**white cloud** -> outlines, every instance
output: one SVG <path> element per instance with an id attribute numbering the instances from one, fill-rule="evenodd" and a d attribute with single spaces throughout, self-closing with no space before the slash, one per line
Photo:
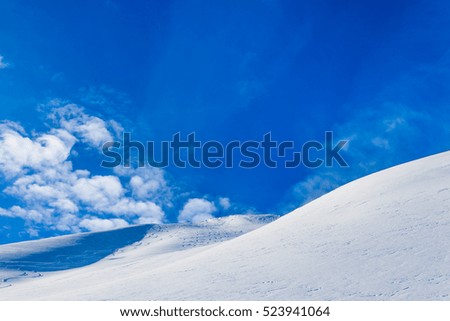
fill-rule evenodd
<path id="1" fill-rule="evenodd" d="M 132 189 L 134 194 L 138 196 L 140 198 L 144 198 L 158 190 L 159 186 L 159 184 L 158 180 L 153 180 L 145 181 L 143 177 L 139 176 L 133 176 L 130 180 L 130 185 Z"/>
<path id="2" fill-rule="evenodd" d="M 130 185 L 132 193 L 139 199 L 146 199 L 153 196 L 160 190 L 165 187 L 165 181 L 163 176 L 163 172 L 160 170 L 150 171 L 152 170 L 144 170 L 138 172 L 130 178 Z"/>
<path id="3" fill-rule="evenodd" d="M 10 65 L 4 61 L 4 58 L 1 54 L 0 57 L 0 69 L 4 69 L 8 67 Z"/>
<path id="4" fill-rule="evenodd" d="M 109 122 L 108 123 L 114 133 L 115 137 L 121 137 L 124 131 L 124 129 L 121 124 L 114 120 L 109 120 Z"/>
<path id="5" fill-rule="evenodd" d="M 99 211 L 103 211 L 108 208 L 124 195 L 124 190 L 118 177 L 114 176 L 94 176 L 91 178 L 79 178 L 74 184 L 72 189 L 79 201 L 93 209 Z"/>
<path id="6" fill-rule="evenodd" d="M 219 199 L 219 203 L 221 207 L 225 210 L 227 210 L 231 207 L 231 203 L 229 198 L 225 197 L 220 197 Z"/>
<path id="7" fill-rule="evenodd" d="M 47 134 L 42 134 L 36 137 L 32 138 L 25 136 L 23 128 L 16 123 L 7 122 L 0 125 L 0 170 L 5 176 L 9 177 L 17 175 L 27 169 L 32 169 L 37 170 L 42 168 L 55 166 L 65 161 L 69 155 L 72 148 L 75 142 L 75 138 L 67 132 L 63 130 L 54 130 Z"/>
<path id="8" fill-rule="evenodd" d="M 54 218 L 54 220 L 52 228 L 53 228 L 59 231 L 68 232 L 81 232 L 80 223 L 81 218 L 74 214 L 67 213 L 59 215 L 55 220 Z"/>
<path id="9" fill-rule="evenodd" d="M 79 138 L 82 142 L 87 144 L 92 147 L 101 148 L 104 143 L 113 140 L 113 136 L 108 127 L 108 123 L 98 117 L 89 115 L 85 113 L 84 109 L 74 104 L 65 104 L 64 106 L 53 108 L 50 117 L 57 125 Z M 113 126 L 113 130 L 118 128 L 118 123 L 114 122 L 109 126 Z M 59 101 L 54 101 L 49 104 L 57 105 L 62 103 Z"/>
<path id="10" fill-rule="evenodd" d="M 67 213 L 75 213 L 79 211 L 79 209 L 73 200 L 59 198 L 54 201 L 50 202 L 49 201 L 49 205 L 54 208 L 62 212 Z"/>
<path id="11" fill-rule="evenodd" d="M 135 199 L 142 200 L 152 199 L 170 205 L 170 201 L 172 197 L 171 188 L 168 186 L 164 171 L 162 169 L 153 167 L 143 167 L 133 168 L 131 167 L 127 168 L 118 166 L 114 168 L 114 174 L 125 179 L 129 179 L 129 189 Z"/>
<path id="12" fill-rule="evenodd" d="M 373 138 L 372 138 L 371 142 L 374 146 L 385 149 L 390 149 L 390 147 L 389 140 L 386 139 L 378 136 Z"/>
<path id="13" fill-rule="evenodd" d="M 195 224 L 208 219 L 213 218 L 213 213 L 217 210 L 213 202 L 203 199 L 197 198 L 193 198 L 188 200 L 188 201 L 180 212 L 178 219 L 178 221 L 183 223 L 190 222 Z"/>
<path id="14" fill-rule="evenodd" d="M 131 223 L 137 224 L 160 223 L 164 221 L 165 214 L 160 204 L 170 202 L 170 190 L 165 180 L 163 171 L 157 168 L 127 169 L 115 169 L 111 175 L 93 175 L 86 169 L 74 169 L 70 157 L 74 155 L 74 148 L 77 138 L 83 143 L 92 146 L 100 142 L 99 137 L 112 137 L 101 130 L 107 130 L 105 121 L 86 114 L 84 110 L 75 105 L 66 105 L 59 107 L 60 101 L 52 101 L 54 109 L 49 112 L 57 126 L 46 133 L 37 133 L 31 136 L 18 123 L 8 122 L 0 123 L 0 172 L 8 185 L 2 192 L 17 200 L 17 204 L 8 208 L 0 208 L 0 216 L 20 218 L 24 220 L 28 229 L 34 233 L 41 228 L 70 232 L 85 230 L 93 231 L 110 228 L 121 227 Z M 94 136 L 95 127 L 91 124 L 99 124 L 100 136 Z M 116 122 L 115 127 L 121 127 Z"/>
<path id="15" fill-rule="evenodd" d="M 39 223 L 48 223 L 51 216 L 52 211 L 47 209 L 26 209 L 16 205 L 15 205 L 8 209 L 0 208 L 0 216 L 23 218 L 22 219 L 28 222 Z"/>
<path id="16" fill-rule="evenodd" d="M 138 216 L 138 220 L 139 224 L 150 223 L 160 223 L 164 217 L 164 213 L 160 207 L 153 202 L 149 201 L 138 201 L 128 198 L 123 198 L 107 209 L 107 212 L 120 216 Z"/>
<path id="17" fill-rule="evenodd" d="M 294 197 L 302 202 L 296 205 L 301 205 L 321 196 L 326 193 L 338 187 L 342 183 L 340 177 L 331 173 L 324 173 L 321 175 L 313 175 L 308 177 L 304 180 L 296 184 L 293 189 Z"/>
<path id="18" fill-rule="evenodd" d="M 109 219 L 89 218 L 85 218 L 87 219 L 83 219 L 80 223 L 80 227 L 81 227 L 93 232 L 113 229 L 126 227 L 129 225 L 125 220 L 121 219 Z"/>

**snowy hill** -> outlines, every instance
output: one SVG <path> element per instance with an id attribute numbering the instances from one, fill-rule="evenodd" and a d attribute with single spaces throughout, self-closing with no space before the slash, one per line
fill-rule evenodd
<path id="1" fill-rule="evenodd" d="M 279 215 L 237 215 L 207 220 L 196 225 L 184 224 L 142 225 L 102 232 L 84 233 L 32 241 L 9 244 L 0 246 L 0 289 L 12 286 L 32 278 L 47 276 L 53 274 L 43 272 L 54 272 L 83 267 L 103 259 L 108 262 L 117 260 L 129 263 L 129 260 L 146 260 L 154 256 L 160 259 L 162 254 L 169 255 L 197 247 L 205 248 L 209 245 L 236 237 L 253 230 L 277 219 Z"/>
<path id="2" fill-rule="evenodd" d="M 8 281 L 11 286 L 0 289 L 0 300 L 41 299 L 76 300 L 290 300 L 449 300 L 450 289 L 450 151 L 381 171 L 350 183 L 266 225 L 247 233 L 243 233 L 263 224 L 252 217 L 232 217 L 213 222 L 207 222 L 202 226 L 158 226 L 158 230 L 148 229 L 143 240 L 126 247 L 92 264 L 62 271 L 44 272 L 29 278 L 22 278 L 21 282 Z M 0 262 L 14 260 L 14 248 L 31 248 L 31 253 L 22 252 L 29 257 L 34 251 L 30 242 L 0 246 Z"/>

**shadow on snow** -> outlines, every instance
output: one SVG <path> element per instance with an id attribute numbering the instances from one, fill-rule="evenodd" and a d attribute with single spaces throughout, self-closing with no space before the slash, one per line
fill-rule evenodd
<path id="1" fill-rule="evenodd" d="M 65 270 L 85 266 L 96 262 L 113 253 L 119 249 L 132 244 L 144 238 L 151 225 L 142 225 L 133 227 L 102 232 L 81 234 L 73 244 L 50 249 L 37 253 L 29 254 L 6 261 L 2 261 L 0 253 L 0 268 L 12 269 L 26 271 L 47 272 Z"/>

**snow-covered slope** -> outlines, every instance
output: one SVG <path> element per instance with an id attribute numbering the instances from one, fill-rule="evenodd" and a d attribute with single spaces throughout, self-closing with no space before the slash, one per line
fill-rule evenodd
<path id="1" fill-rule="evenodd" d="M 185 251 L 196 248 L 205 249 L 210 245 L 234 238 L 276 220 L 280 216 L 268 214 L 264 215 L 236 215 L 220 218 L 210 219 L 196 225 L 184 224 L 142 225 L 102 232 L 84 233 L 32 241 L 9 244 L 0 246 L 0 295 L 3 295 L 1 288 L 8 288 L 14 285 L 14 290 L 17 285 L 34 278 L 41 277 L 45 279 L 59 271 L 85 267 L 90 264 L 103 260 L 109 265 L 122 265 L 130 265 L 134 261 L 154 260 L 154 266 L 161 264 L 175 256 L 183 256 Z"/>
<path id="2" fill-rule="evenodd" d="M 200 299 L 207 300 L 329 300 L 333 299 L 404 300 L 448 300 L 450 293 L 450 151 L 405 164 L 367 176 L 337 189 L 277 220 L 253 231 L 226 241 L 179 250 L 179 242 L 184 237 L 177 237 L 171 245 L 170 232 L 153 238 L 150 232 L 142 242 L 126 247 L 120 252 L 87 266 L 63 271 L 43 273 L 43 277 L 31 278 L 0 290 L 0 299 L 77 299 L 170 300 Z M 243 223 L 234 224 L 225 220 L 222 225 L 238 227 Z M 198 244 L 197 240 L 189 236 L 189 244 Z"/>

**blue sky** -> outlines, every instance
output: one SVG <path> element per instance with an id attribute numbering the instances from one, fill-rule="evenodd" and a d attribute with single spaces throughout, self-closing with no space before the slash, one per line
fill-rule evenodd
<path id="1" fill-rule="evenodd" d="M 390 166 L 449 149 L 450 53 L 450 4 L 446 1 L 283 1 L 279 0 L 219 1 L 117 1 L 112 0 L 72 1 L 15 1 L 0 1 L 0 119 L 4 121 L 1 128 L 0 154 L 0 243 L 81 231 L 92 231 L 140 223 L 193 221 L 208 217 L 250 212 L 282 214 L 348 181 Z M 132 132 L 134 140 L 169 140 L 176 131 L 186 135 L 192 131 L 203 141 L 259 140 L 269 131 L 276 140 L 291 140 L 300 145 L 309 140 L 323 140 L 324 131 L 334 131 L 337 138 L 350 140 L 344 155 L 349 164 L 349 168 L 288 169 L 259 167 L 251 170 L 238 168 L 200 169 L 156 168 L 107 170 L 100 167 L 100 147 L 102 140 L 119 137 L 122 130 Z"/>

